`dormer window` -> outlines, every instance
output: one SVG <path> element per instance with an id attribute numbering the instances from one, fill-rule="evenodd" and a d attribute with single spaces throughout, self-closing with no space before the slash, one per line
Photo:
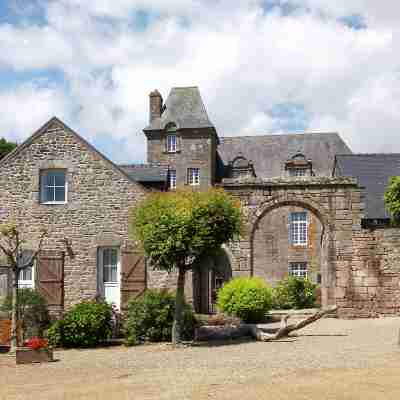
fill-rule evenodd
<path id="1" fill-rule="evenodd" d="M 178 143 L 177 128 L 175 124 L 173 123 L 169 123 L 166 127 L 166 135 L 165 148 L 166 152 L 170 153 L 174 153 L 178 151 Z"/>
<path id="2" fill-rule="evenodd" d="M 306 176 L 307 172 L 307 169 L 305 168 L 292 168 L 290 169 L 289 170 L 289 175 L 292 177 L 302 177 Z"/>
<path id="3" fill-rule="evenodd" d="M 313 176 L 312 161 L 306 158 L 303 154 L 299 152 L 290 159 L 285 162 L 285 169 L 287 173 L 287 176 L 292 177 L 300 177 Z"/>
<path id="4" fill-rule="evenodd" d="M 229 170 L 230 168 L 229 175 L 230 177 L 235 179 L 240 178 L 245 178 L 256 177 L 252 161 L 248 160 L 239 152 L 237 156 L 229 163 Z"/>

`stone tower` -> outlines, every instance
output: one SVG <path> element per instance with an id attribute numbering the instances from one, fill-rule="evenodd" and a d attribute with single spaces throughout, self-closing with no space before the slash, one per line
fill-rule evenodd
<path id="1" fill-rule="evenodd" d="M 205 189 L 214 184 L 216 167 L 216 152 L 218 137 L 215 129 L 208 116 L 198 88 L 194 87 L 176 87 L 171 90 L 164 105 L 160 93 L 156 90 L 150 93 L 150 117 L 149 125 L 144 130 L 147 140 L 147 153 L 148 163 L 167 167 L 169 171 L 169 186 L 171 190 L 176 187 L 189 186 L 195 189 Z"/>

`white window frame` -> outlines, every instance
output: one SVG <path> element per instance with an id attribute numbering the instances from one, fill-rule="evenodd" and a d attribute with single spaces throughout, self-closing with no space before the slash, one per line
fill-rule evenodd
<path id="1" fill-rule="evenodd" d="M 289 171 L 289 175 L 292 177 L 302 177 L 306 176 L 307 172 L 307 168 L 290 168 Z"/>
<path id="2" fill-rule="evenodd" d="M 176 175 L 176 170 L 169 170 L 169 188 L 172 189 L 176 189 L 176 184 L 177 180 Z"/>
<path id="3" fill-rule="evenodd" d="M 169 153 L 173 153 L 177 152 L 177 135 L 175 134 L 167 134 L 166 140 L 167 142 L 167 146 L 166 146 L 168 154 Z"/>
<path id="4" fill-rule="evenodd" d="M 34 289 L 35 275 L 35 267 L 34 265 L 32 266 L 27 268 L 23 270 L 19 271 L 18 286 L 18 288 L 22 288 L 21 289 L 25 288 Z M 24 279 L 20 279 L 21 274 L 23 274 L 27 269 L 31 269 L 31 278 L 30 280 Z"/>
<path id="5" fill-rule="evenodd" d="M 98 258 L 97 262 L 98 276 L 98 286 L 100 294 L 107 302 L 105 291 L 106 293 L 106 288 L 112 288 L 114 287 L 119 289 L 119 293 L 117 301 L 112 303 L 120 310 L 121 298 L 121 256 L 119 247 L 113 246 L 103 246 L 98 248 Z M 104 281 L 104 250 L 117 250 L 117 281 Z"/>
<path id="6" fill-rule="evenodd" d="M 40 170 L 40 203 L 43 204 L 67 204 L 68 200 L 68 188 L 67 171 L 64 169 L 53 168 L 55 169 L 46 169 Z M 44 178 L 48 172 L 63 172 L 65 177 L 65 184 L 62 186 L 55 185 L 49 186 L 44 184 Z M 44 198 L 45 189 L 49 187 L 56 188 L 64 188 L 64 201 L 59 201 L 53 200 L 49 201 L 45 201 Z"/>
<path id="7" fill-rule="evenodd" d="M 196 186 L 200 185 L 200 168 L 195 168 L 188 168 L 188 185 L 192 186 Z"/>
<path id="8" fill-rule="evenodd" d="M 288 270 L 289 276 L 293 276 L 301 278 L 307 279 L 308 275 L 308 267 L 307 262 L 290 262 Z"/>
<path id="9" fill-rule="evenodd" d="M 308 243 L 308 214 L 306 210 L 301 212 L 292 212 L 290 215 L 290 243 L 295 246 L 306 246 Z"/>

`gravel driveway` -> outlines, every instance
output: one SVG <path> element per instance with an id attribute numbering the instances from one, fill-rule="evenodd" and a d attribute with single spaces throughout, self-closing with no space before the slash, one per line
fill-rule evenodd
<path id="1" fill-rule="evenodd" d="M 298 337 L 284 341 L 271 343 L 251 342 L 233 343 L 221 345 L 205 345 L 174 349 L 169 345 L 149 345 L 130 348 L 114 347 L 91 350 L 72 350 L 56 352 L 57 363 L 11 366 L 8 357 L 0 354 L 0 400 L 29 399 L 57 400 L 80 399 L 139 399 L 175 399 L 220 399 L 239 400 L 258 399 L 364 399 L 400 399 L 400 348 L 397 344 L 400 326 L 400 318 L 383 318 L 371 320 L 347 320 L 323 319 L 300 331 Z"/>

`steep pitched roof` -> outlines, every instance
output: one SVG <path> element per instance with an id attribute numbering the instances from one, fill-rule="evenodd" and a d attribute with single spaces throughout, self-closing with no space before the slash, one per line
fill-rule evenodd
<path id="1" fill-rule="evenodd" d="M 335 155 L 339 153 L 344 154 L 351 154 L 351 151 L 341 138 L 337 133 L 306 133 L 302 134 L 283 134 L 256 136 L 220 137 L 220 143 L 218 147 L 218 152 L 223 164 L 227 165 L 231 161 L 240 153 L 247 159 L 252 161 L 256 175 L 260 178 L 272 178 L 281 176 L 285 166 L 285 162 L 296 154 L 301 152 L 308 159 L 312 160 L 313 170 L 317 176 L 331 176 L 334 163 Z"/>
<path id="2" fill-rule="evenodd" d="M 89 150 L 97 155 L 101 158 L 113 168 L 117 170 L 129 180 L 141 186 L 145 190 L 147 190 L 136 181 L 125 171 L 117 165 L 110 160 L 104 155 L 100 152 L 92 145 L 88 142 L 81 136 L 70 128 L 66 124 L 56 117 L 52 117 L 52 118 L 11 152 L 6 155 L 5 157 L 0 160 L 0 167 L 7 162 L 15 157 L 32 143 L 39 137 L 45 133 L 54 126 L 60 127 L 67 132 L 68 132 L 87 147 Z"/>
<path id="3" fill-rule="evenodd" d="M 365 218 L 374 219 L 385 219 L 390 217 L 385 208 L 383 197 L 390 177 L 400 175 L 400 154 L 391 153 L 393 154 L 368 154 L 336 155 L 335 175 L 340 176 L 350 176 L 356 178 L 361 186 L 364 187 L 363 198 L 365 205 Z"/>
<path id="4" fill-rule="evenodd" d="M 153 120 L 144 130 L 155 130 L 164 129 L 169 122 L 175 123 L 179 129 L 194 128 L 212 128 L 213 125 L 209 119 L 208 115 L 199 91 L 198 87 L 174 87 L 171 90 L 165 103 L 161 117 Z"/>
<path id="5" fill-rule="evenodd" d="M 165 167 L 158 166 L 147 164 L 124 164 L 118 166 L 136 181 L 141 182 L 147 183 L 154 182 L 166 182 L 168 173 L 168 169 Z"/>

